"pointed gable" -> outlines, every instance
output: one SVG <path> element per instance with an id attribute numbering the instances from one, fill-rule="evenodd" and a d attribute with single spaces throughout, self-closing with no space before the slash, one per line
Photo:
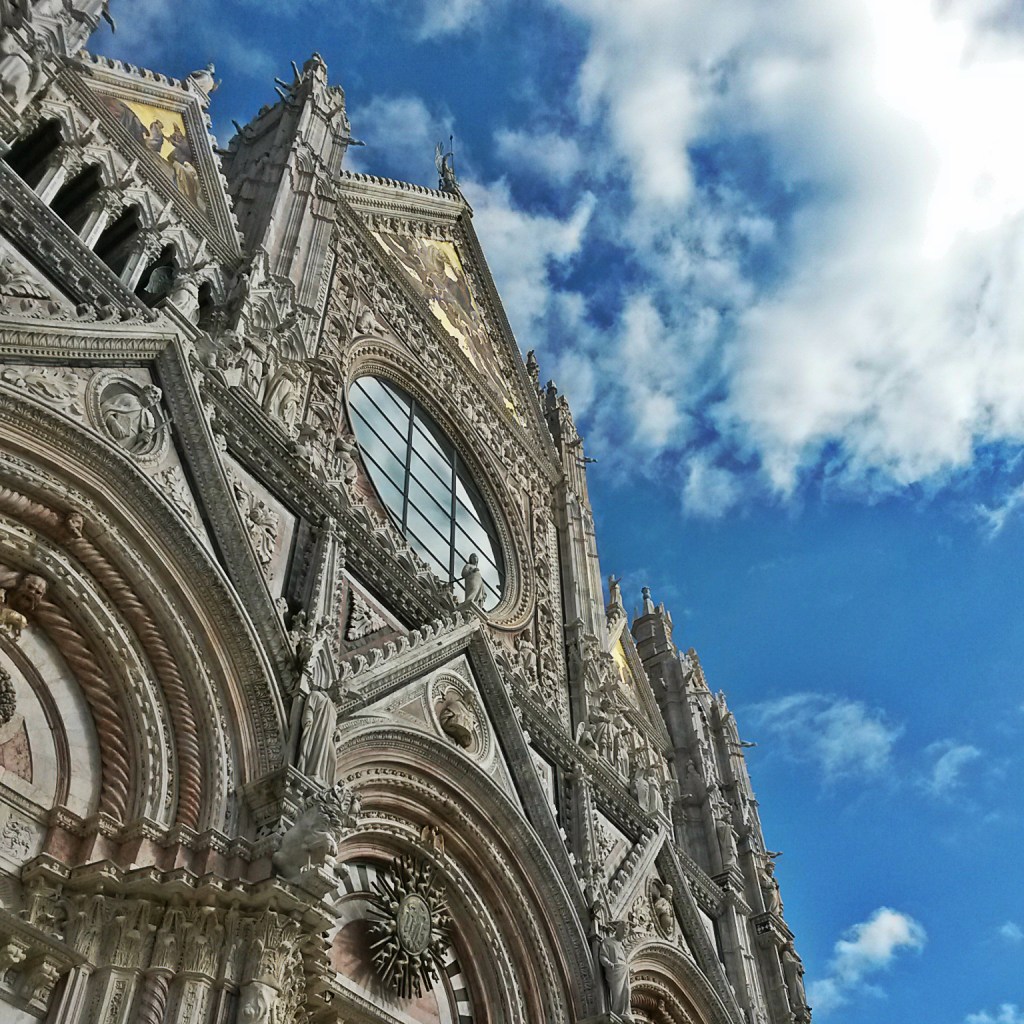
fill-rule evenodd
<path id="1" fill-rule="evenodd" d="M 393 181 L 345 172 L 341 181 L 341 196 L 359 218 L 401 280 L 419 298 L 444 336 L 454 344 L 499 400 L 512 421 L 537 433 L 548 445 L 550 436 L 540 416 L 535 387 L 530 381 L 472 227 L 470 208 L 460 196 Z"/>
<path id="2" fill-rule="evenodd" d="M 205 107 L 208 99 L 205 89 L 215 88 L 208 72 L 198 72 L 189 78 L 202 82 L 203 87 L 183 83 L 143 69 L 133 68 L 101 58 L 88 65 L 88 89 L 95 101 L 94 108 L 108 130 L 120 140 L 122 152 L 131 153 L 152 185 L 195 227 L 208 234 L 211 228 L 234 255 L 240 249 L 238 232 L 215 151 Z"/>

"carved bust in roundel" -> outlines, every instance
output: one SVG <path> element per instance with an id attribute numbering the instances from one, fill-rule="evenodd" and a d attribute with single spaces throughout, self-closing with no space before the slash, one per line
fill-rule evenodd
<path id="1" fill-rule="evenodd" d="M 442 678 L 435 681 L 431 688 L 431 703 L 438 728 L 450 741 L 471 756 L 478 757 L 484 752 L 485 737 L 480 714 L 475 697 L 468 688 L 449 678 Z"/>
<path id="2" fill-rule="evenodd" d="M 103 371 L 91 378 L 87 391 L 87 405 L 90 419 L 98 431 L 140 463 L 154 466 L 163 459 L 168 447 L 167 424 L 161 408 L 161 390 L 151 383 L 144 383 L 114 371 Z"/>

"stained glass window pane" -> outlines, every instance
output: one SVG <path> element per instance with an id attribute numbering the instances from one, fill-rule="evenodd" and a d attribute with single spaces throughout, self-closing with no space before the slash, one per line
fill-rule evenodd
<path id="1" fill-rule="evenodd" d="M 494 524 L 475 486 L 459 460 L 454 446 L 407 392 L 380 378 L 361 377 L 351 386 L 349 400 L 353 430 L 362 452 L 365 466 L 381 500 L 403 530 L 410 543 L 440 578 L 457 582 L 456 595 L 461 595 L 460 571 L 470 554 L 477 554 L 485 589 L 485 608 L 494 607 L 501 598 L 504 582 L 504 566 Z"/>

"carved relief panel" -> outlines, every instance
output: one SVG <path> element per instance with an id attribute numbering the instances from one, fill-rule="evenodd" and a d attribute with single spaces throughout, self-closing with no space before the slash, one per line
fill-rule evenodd
<path id="1" fill-rule="evenodd" d="M 245 529 L 251 542 L 256 558 L 274 597 L 283 595 L 297 522 L 297 516 L 264 485 L 232 458 L 226 456 L 225 463 L 234 498 Z"/>
<path id="2" fill-rule="evenodd" d="M 114 446 L 151 480 L 174 510 L 208 548 L 210 542 L 180 458 L 173 442 L 173 423 L 162 392 L 150 371 L 142 367 L 96 368 L 7 363 L 0 365 L 0 384 L 44 404 L 52 411 L 63 415 L 94 432 L 105 442 Z"/>

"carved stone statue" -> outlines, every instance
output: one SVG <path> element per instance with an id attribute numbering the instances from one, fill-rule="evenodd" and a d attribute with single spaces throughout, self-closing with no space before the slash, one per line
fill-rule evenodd
<path id="1" fill-rule="evenodd" d="M 778 883 L 774 876 L 775 866 L 773 860 L 767 860 L 761 875 L 760 884 L 764 900 L 765 910 L 782 915 L 783 907 Z"/>
<path id="2" fill-rule="evenodd" d="M 628 962 L 623 942 L 626 932 L 626 923 L 621 920 L 612 923 L 612 932 L 602 938 L 599 948 L 599 958 L 604 976 L 608 1001 L 608 1011 L 626 1020 L 632 1020 L 630 1013 L 631 991 Z"/>
<path id="3" fill-rule="evenodd" d="M 671 937 L 675 930 L 675 913 L 673 903 L 674 890 L 672 885 L 666 883 L 659 886 L 652 904 L 654 915 L 659 928 L 666 936 Z"/>
<path id="4" fill-rule="evenodd" d="M 211 61 L 204 69 L 197 70 L 190 73 L 187 80 L 189 84 L 193 85 L 202 95 L 207 103 L 212 92 L 219 88 L 220 82 L 214 78 L 215 66 Z"/>
<path id="5" fill-rule="evenodd" d="M 458 183 L 454 169 L 454 154 L 450 151 L 446 153 L 442 143 L 438 142 L 435 151 L 435 164 L 439 177 L 439 188 L 448 191 L 458 190 Z"/>
<path id="6" fill-rule="evenodd" d="M 326 787 L 331 787 L 335 784 L 337 767 L 337 750 L 334 736 L 337 723 L 337 710 L 333 700 L 325 689 L 317 688 L 314 683 L 314 687 L 306 696 L 302 712 L 300 742 L 297 754 L 297 768 L 311 779 Z"/>
<path id="7" fill-rule="evenodd" d="M 199 316 L 199 284 L 194 273 L 179 272 L 174 278 L 173 284 L 168 295 L 169 301 L 174 304 L 183 316 L 194 324 L 198 322 Z"/>
<path id="8" fill-rule="evenodd" d="M 281 875 L 289 881 L 298 882 L 306 871 L 326 865 L 337 853 L 338 842 L 344 830 L 354 825 L 359 811 L 360 801 L 355 793 L 339 783 L 323 794 L 313 798 L 306 806 L 295 822 L 283 835 L 278 849 L 272 857 L 272 863 Z"/>
<path id="9" fill-rule="evenodd" d="M 357 480 L 358 470 L 355 458 L 356 442 L 352 435 L 342 434 L 337 437 L 334 448 L 335 454 L 335 470 L 337 478 L 343 483 L 346 489 L 351 488 Z"/>
<path id="10" fill-rule="evenodd" d="M 266 411 L 272 416 L 276 417 L 289 431 L 293 428 L 299 412 L 299 373 L 291 364 L 283 363 L 274 375 L 268 386 L 263 404 Z"/>
<path id="11" fill-rule="evenodd" d="M 624 717 L 620 714 L 616 714 L 614 721 L 615 730 L 614 739 L 614 761 L 616 769 L 621 776 L 628 781 L 630 776 L 631 756 L 629 741 L 629 735 Z"/>
<path id="12" fill-rule="evenodd" d="M 100 413 L 103 425 L 110 437 L 128 452 L 138 455 L 147 454 L 154 446 L 163 425 L 158 423 L 156 411 L 159 407 L 162 391 L 154 385 L 145 385 L 139 393 L 115 386 L 108 389 L 100 404 Z"/>
<path id="13" fill-rule="evenodd" d="M 662 788 L 662 782 L 656 767 L 652 765 L 648 769 L 647 779 L 648 783 L 646 810 L 651 814 L 656 816 L 664 813 L 665 804 Z"/>
<path id="14" fill-rule="evenodd" d="M 536 686 L 538 662 L 536 649 L 532 641 L 530 630 L 526 629 L 520 635 L 516 643 L 516 650 L 520 658 L 524 675 L 529 686 Z"/>
<path id="15" fill-rule="evenodd" d="M 472 746 L 477 733 L 477 724 L 474 714 L 457 690 L 451 689 L 445 697 L 438 711 L 438 717 L 442 730 L 460 746 L 467 749 Z"/>
<path id="16" fill-rule="evenodd" d="M 808 1007 L 803 979 L 804 969 L 801 959 L 796 953 L 794 945 L 790 942 L 783 946 L 781 953 L 781 959 L 792 1011 L 798 1020 L 807 1018 Z"/>
<path id="17" fill-rule="evenodd" d="M 622 606 L 621 587 L 620 589 L 621 577 L 617 578 L 613 575 L 608 575 L 609 597 L 609 605 L 616 606 Z"/>
<path id="18" fill-rule="evenodd" d="M 484 593 L 484 586 L 481 571 L 479 567 L 479 559 L 477 553 L 472 553 L 461 571 L 464 589 L 464 598 L 463 605 L 468 606 L 474 605 L 478 606 L 482 605 Z"/>
<path id="19" fill-rule="evenodd" d="M 31 46 L 28 51 L 24 50 L 12 33 L 0 32 L 0 92 L 11 106 L 18 110 L 32 89 L 33 81 L 38 75 L 41 67 L 41 48 Z"/>
<path id="20" fill-rule="evenodd" d="M 715 828 L 720 850 L 723 870 L 728 871 L 734 869 L 738 866 L 738 856 L 735 835 L 727 810 L 722 810 L 716 818 Z"/>
<path id="21" fill-rule="evenodd" d="M 584 752 L 593 757 L 597 757 L 599 753 L 597 742 L 594 735 L 593 729 L 588 721 L 580 722 L 577 730 L 576 741 Z"/>
<path id="22" fill-rule="evenodd" d="M 639 804 L 645 811 L 648 810 L 648 806 L 650 785 L 646 771 L 643 767 L 638 767 L 633 778 L 633 785 L 634 793 Z"/>
<path id="23" fill-rule="evenodd" d="M 707 795 L 707 787 L 702 775 L 695 761 L 691 758 L 687 763 L 682 786 L 682 798 L 684 803 L 690 806 L 698 806 L 702 804 Z"/>

